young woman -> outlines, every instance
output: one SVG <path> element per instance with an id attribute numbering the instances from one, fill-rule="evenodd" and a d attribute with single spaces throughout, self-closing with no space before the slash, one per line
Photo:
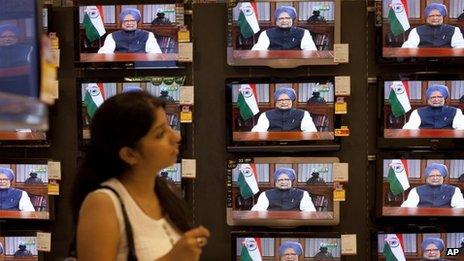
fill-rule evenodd
<path id="1" fill-rule="evenodd" d="M 144 92 L 131 92 L 114 96 L 104 102 L 94 115 L 90 128 L 91 140 L 87 153 L 76 178 L 74 190 L 74 204 L 76 215 L 78 212 L 77 241 L 77 256 L 79 260 L 128 260 L 129 245 L 121 206 L 115 193 L 108 189 L 99 187 L 102 185 L 112 187 L 122 198 L 133 233 L 135 252 L 138 260 L 173 260 L 177 261 L 188 260 L 198 260 L 209 235 L 209 231 L 203 227 L 192 228 L 191 216 L 185 201 L 171 189 L 168 182 L 157 174 L 163 169 L 175 163 L 178 153 L 179 134 L 171 129 L 168 124 L 164 108 L 164 102 Z"/>

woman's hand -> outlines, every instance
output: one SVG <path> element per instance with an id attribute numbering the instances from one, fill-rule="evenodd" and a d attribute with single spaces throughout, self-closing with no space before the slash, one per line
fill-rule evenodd
<path id="1" fill-rule="evenodd" d="M 202 226 L 200 226 L 184 233 L 177 243 L 173 247 L 170 252 L 157 261 L 192 261 L 199 260 L 202 249 L 207 243 L 207 239 L 209 238 L 210 234 L 208 230 Z"/>

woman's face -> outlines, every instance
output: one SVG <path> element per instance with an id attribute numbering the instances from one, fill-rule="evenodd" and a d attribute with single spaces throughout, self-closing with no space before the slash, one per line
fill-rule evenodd
<path id="1" fill-rule="evenodd" d="M 176 162 L 179 151 L 178 149 L 180 140 L 180 134 L 169 126 L 164 109 L 159 108 L 154 112 L 156 120 L 147 134 L 140 139 L 135 149 L 137 156 L 137 161 L 134 167 L 140 167 L 152 171 L 159 171 L 164 168 L 171 166 Z"/>

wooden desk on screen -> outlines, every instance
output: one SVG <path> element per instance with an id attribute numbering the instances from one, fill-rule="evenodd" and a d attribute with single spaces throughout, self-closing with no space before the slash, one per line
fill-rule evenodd
<path id="1" fill-rule="evenodd" d="M 334 218 L 333 212 L 315 212 L 311 211 L 307 212 L 297 211 L 233 211 L 232 214 L 233 219 L 238 220 L 262 219 L 269 220 L 283 220 L 281 219 L 290 220 L 329 220 Z"/>
<path id="2" fill-rule="evenodd" d="M 406 57 L 464 57 L 464 48 L 383 48 L 383 56 L 387 58 Z"/>
<path id="3" fill-rule="evenodd" d="M 49 219 L 49 214 L 48 212 L 44 212 L 24 211 L 16 211 L 4 210 L 0 210 L 0 219 Z"/>
<path id="4" fill-rule="evenodd" d="M 333 51 L 319 51 L 297 50 L 270 50 L 272 51 L 266 50 L 262 51 L 250 50 L 233 50 L 233 57 L 236 59 L 325 59 L 330 58 L 328 59 L 333 59 L 334 55 L 333 56 Z"/>
<path id="5" fill-rule="evenodd" d="M 461 216 L 459 217 L 464 217 L 464 208 L 413 208 L 391 207 L 383 207 L 382 214 L 383 212 L 383 216 L 444 216 L 442 217 L 451 216 L 456 217 Z"/>
<path id="6" fill-rule="evenodd" d="M 13 132 L 15 131 L 3 132 L 4 131 L 0 132 L 0 140 L 45 140 L 46 136 L 45 132 Z"/>
<path id="7" fill-rule="evenodd" d="M 13 261 L 17 260 L 26 261 L 34 261 L 38 260 L 38 256 L 26 256 L 22 257 L 8 256 L 0 256 L 0 261 Z"/>
<path id="8" fill-rule="evenodd" d="M 334 140 L 334 132 L 300 132 L 296 131 L 294 132 L 233 132 L 233 140 L 236 141 L 290 141 L 311 140 Z"/>
<path id="9" fill-rule="evenodd" d="M 80 56 L 81 62 L 135 62 L 158 61 L 178 61 L 178 54 L 174 53 L 153 54 L 141 53 L 119 53 L 109 54 L 87 53 L 81 53 Z"/>
<path id="10" fill-rule="evenodd" d="M 384 129 L 384 137 L 387 138 L 464 138 L 464 130 L 442 129 L 421 129 L 415 130 L 395 129 Z"/>

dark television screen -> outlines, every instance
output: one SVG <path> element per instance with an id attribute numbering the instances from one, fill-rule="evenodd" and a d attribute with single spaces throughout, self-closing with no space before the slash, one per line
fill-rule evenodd
<path id="1" fill-rule="evenodd" d="M 319 145 L 319 149 L 335 149 L 339 147 L 335 144 L 334 126 L 338 120 L 334 112 L 334 78 L 327 77 L 325 78 L 295 79 L 228 79 L 226 84 L 227 92 L 227 118 L 229 150 L 235 150 L 241 147 L 254 146 L 259 150 L 266 150 L 265 146 L 294 145 L 300 145 L 304 146 Z"/>
<path id="2" fill-rule="evenodd" d="M 76 43 L 78 47 L 76 60 L 79 66 L 90 67 L 135 67 L 139 68 L 148 67 L 175 67 L 179 52 L 178 47 L 178 32 L 184 24 L 184 13 L 183 4 L 156 4 L 138 3 L 140 4 L 116 5 L 80 5 L 76 19 Z"/>
<path id="3" fill-rule="evenodd" d="M 329 260 L 341 260 L 341 250 L 340 237 L 332 236 L 324 236 L 316 233 L 312 234 L 305 234 L 301 233 L 297 234 L 273 233 L 244 233 L 233 235 L 234 252 L 232 260 L 314 260 L 318 261 Z"/>
<path id="4" fill-rule="evenodd" d="M 314 0 L 293 2 L 289 1 L 281 1 L 267 0 L 254 2 L 239 2 L 234 6 L 229 6 L 228 45 L 227 52 L 229 65 L 263 65 L 273 67 L 291 68 L 303 65 L 320 64 L 334 64 L 334 43 L 339 43 L 340 33 L 340 0 L 326 0 L 320 1 Z"/>
<path id="5" fill-rule="evenodd" d="M 0 219 L 49 219 L 50 215 L 49 213 L 48 178 L 48 165 L 45 163 L 7 163 L 2 162 L 0 166 Z"/>
<path id="6" fill-rule="evenodd" d="M 433 233 L 391 233 L 393 234 L 381 233 L 377 235 L 377 252 L 374 260 L 461 260 L 464 256 L 464 233 L 440 233 L 437 232 Z"/>
<path id="7" fill-rule="evenodd" d="M 382 175 L 381 195 L 382 209 L 382 216 L 411 217 L 460 217 L 464 216 L 464 200 L 462 190 L 464 187 L 463 176 L 464 170 L 464 160 L 447 158 L 441 159 L 422 159 L 420 158 L 394 159 L 387 158 L 383 159 L 381 171 Z"/>
<path id="8" fill-rule="evenodd" d="M 81 119 L 82 135 L 83 139 L 90 139 L 90 133 L 89 126 L 92 117 L 98 107 L 102 104 L 104 100 L 116 94 L 125 92 L 136 91 L 145 91 L 166 101 L 166 112 L 170 126 L 176 130 L 180 130 L 179 102 L 180 94 L 180 87 L 184 85 L 185 76 L 171 77 L 165 77 L 149 76 L 151 77 L 129 78 L 102 82 L 98 80 L 93 81 L 89 79 L 83 79 L 79 82 L 80 88 L 79 94 L 81 98 Z"/>
<path id="9" fill-rule="evenodd" d="M 227 221 L 229 225 L 254 225 L 277 226 L 324 225 L 336 225 L 339 221 L 339 203 L 333 201 L 333 163 L 338 162 L 338 158 L 280 158 L 257 158 L 232 160 L 228 162 L 227 177 L 228 190 L 227 205 Z M 277 200 L 280 196 L 283 200 Z"/>
<path id="10" fill-rule="evenodd" d="M 30 236 L 8 235 L 9 236 L 4 235 L 0 235 L 0 260 L 39 260 L 39 254 L 37 248 L 37 240 L 36 236 Z"/>
<path id="11" fill-rule="evenodd" d="M 464 21 L 464 0 L 440 1 L 414 0 L 382 0 L 382 19 L 383 21 L 381 30 L 382 38 L 382 57 L 387 59 L 398 58 L 402 59 L 407 58 L 417 58 L 425 60 L 430 60 L 430 58 L 440 58 L 461 57 L 460 62 L 464 56 L 463 20 Z"/>

